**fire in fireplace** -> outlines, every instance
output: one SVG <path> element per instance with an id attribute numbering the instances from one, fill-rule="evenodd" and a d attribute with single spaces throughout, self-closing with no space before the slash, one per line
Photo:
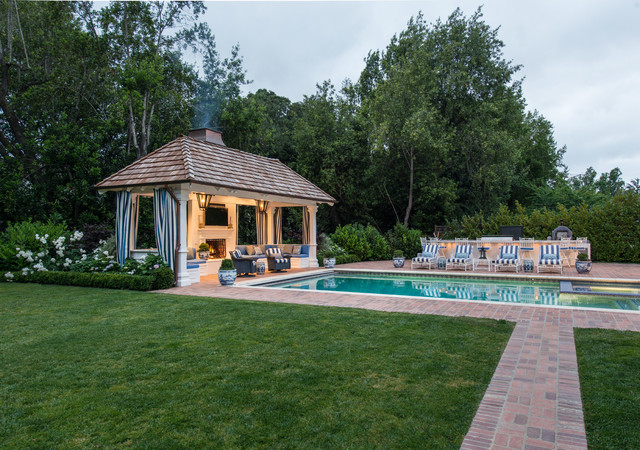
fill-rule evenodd
<path id="1" fill-rule="evenodd" d="M 217 259 L 224 259 L 226 254 L 226 239 L 207 239 L 205 243 L 209 244 L 210 250 L 210 258 Z"/>

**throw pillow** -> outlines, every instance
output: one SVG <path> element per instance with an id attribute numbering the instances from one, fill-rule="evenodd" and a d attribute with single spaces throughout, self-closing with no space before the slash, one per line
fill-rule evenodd
<path id="1" fill-rule="evenodd" d="M 292 254 L 296 255 L 300 255 L 301 253 L 301 245 L 293 245 Z"/>
<path id="2" fill-rule="evenodd" d="M 262 249 L 258 246 L 254 246 L 253 248 L 254 250 L 254 254 L 257 255 L 262 255 L 263 253 Z"/>
<path id="3" fill-rule="evenodd" d="M 555 254 L 544 254 L 542 257 L 543 260 L 553 260 L 557 259 Z"/>
<path id="4" fill-rule="evenodd" d="M 291 254 L 293 251 L 293 244 L 285 244 L 283 247 L 283 253 L 287 253 Z"/>
<path id="5" fill-rule="evenodd" d="M 465 259 L 469 257 L 469 255 L 465 253 L 460 253 L 460 252 L 455 254 L 455 258 L 460 259 Z"/>
<path id="6" fill-rule="evenodd" d="M 428 258 L 433 258 L 435 256 L 433 252 L 423 252 L 421 256 Z"/>
<path id="7" fill-rule="evenodd" d="M 514 253 L 503 253 L 501 259 L 515 259 L 516 257 Z"/>
<path id="8" fill-rule="evenodd" d="M 249 255 L 254 255 L 255 253 L 254 246 L 250 245 L 248 245 L 244 248 L 246 248 L 246 254 Z"/>

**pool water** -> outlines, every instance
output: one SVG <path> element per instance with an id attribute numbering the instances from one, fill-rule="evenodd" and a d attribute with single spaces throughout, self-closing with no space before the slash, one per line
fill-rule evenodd
<path id="1" fill-rule="evenodd" d="M 469 300 L 514 303 L 601 308 L 612 309 L 640 310 L 640 297 L 607 295 L 587 295 L 571 293 L 561 293 L 557 282 L 471 278 L 420 277 L 414 278 L 404 276 L 384 276 L 353 274 L 332 274 L 322 276 L 269 284 L 270 287 L 311 290 L 410 296 L 429 298 Z"/>

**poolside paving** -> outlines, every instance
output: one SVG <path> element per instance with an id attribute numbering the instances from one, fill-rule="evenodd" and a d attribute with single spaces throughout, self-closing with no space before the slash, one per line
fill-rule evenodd
<path id="1" fill-rule="evenodd" d="M 462 449 L 545 449 L 550 448 L 587 449 L 573 328 L 602 328 L 640 332 L 640 313 L 616 310 L 565 309 L 540 305 L 506 304 L 354 294 L 276 290 L 247 286 L 221 287 L 213 275 L 195 285 L 162 291 L 177 294 L 311 305 L 369 309 L 381 311 L 512 320 L 516 325 L 462 445 Z M 563 276 L 599 279 L 640 280 L 640 265 L 594 263 L 591 274 L 581 275 L 569 268 Z M 345 264 L 339 268 L 373 271 L 377 270 L 411 272 L 408 268 L 394 269 L 388 261 Z M 288 272 L 286 276 L 312 272 L 318 269 L 299 269 Z M 270 274 L 259 278 L 274 277 L 279 275 Z M 239 280 L 239 285 L 251 279 Z M 548 277 L 558 274 L 544 274 Z"/>

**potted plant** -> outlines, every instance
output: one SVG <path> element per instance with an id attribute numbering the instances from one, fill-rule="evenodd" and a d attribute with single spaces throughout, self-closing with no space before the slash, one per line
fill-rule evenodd
<path id="1" fill-rule="evenodd" d="M 577 259 L 575 265 L 577 272 L 582 274 L 583 273 L 589 273 L 591 269 L 591 261 L 587 253 L 582 252 L 577 255 Z"/>
<path id="2" fill-rule="evenodd" d="M 402 250 L 395 250 L 393 254 L 393 266 L 396 268 L 400 268 L 404 266 L 405 262 L 405 258 L 403 253 Z"/>
<path id="3" fill-rule="evenodd" d="M 233 285 L 235 281 L 237 276 L 237 272 L 235 268 L 231 259 L 223 259 L 221 263 L 220 268 L 218 272 L 218 277 L 219 281 L 222 286 L 226 286 Z"/>
<path id="4" fill-rule="evenodd" d="M 323 264 L 325 268 L 334 268 L 334 267 L 336 263 L 335 253 L 331 250 L 324 252 L 323 259 Z"/>
<path id="5" fill-rule="evenodd" d="M 205 243 L 201 243 L 198 248 L 198 255 L 199 259 L 203 259 L 205 260 L 209 259 L 210 253 L 210 248 L 209 244 Z"/>

